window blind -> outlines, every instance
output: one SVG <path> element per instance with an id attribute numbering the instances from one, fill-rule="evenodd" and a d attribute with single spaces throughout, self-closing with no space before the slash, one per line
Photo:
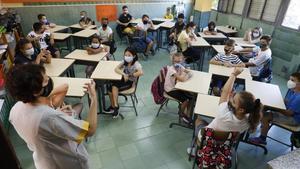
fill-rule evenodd
<path id="1" fill-rule="evenodd" d="M 250 8 L 248 16 L 250 18 L 256 19 L 260 19 L 261 16 L 263 11 L 264 5 L 266 0 L 252 0 L 250 6 Z"/>
<path id="2" fill-rule="evenodd" d="M 266 6 L 263 13 L 262 20 L 268 21 L 271 22 L 275 22 L 276 17 L 281 4 L 282 0 L 267 0 Z"/>
<path id="3" fill-rule="evenodd" d="M 242 15 L 244 7 L 246 0 L 235 0 L 233 8 L 233 13 L 237 14 Z"/>

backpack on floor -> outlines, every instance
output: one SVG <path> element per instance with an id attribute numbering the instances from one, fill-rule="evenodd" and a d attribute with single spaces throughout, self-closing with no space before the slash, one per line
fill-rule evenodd
<path id="1" fill-rule="evenodd" d="M 157 104 L 161 104 L 167 99 L 163 96 L 164 90 L 165 77 L 167 73 L 168 70 L 166 65 L 165 67 L 164 67 L 160 70 L 160 74 L 156 77 L 152 83 L 151 88 L 151 92 L 153 96 L 154 102 Z"/>

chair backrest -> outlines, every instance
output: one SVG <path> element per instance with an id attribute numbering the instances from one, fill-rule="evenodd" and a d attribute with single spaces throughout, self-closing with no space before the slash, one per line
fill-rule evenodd
<path id="1" fill-rule="evenodd" d="M 203 128 L 201 131 L 201 135 L 202 135 L 200 148 L 197 152 L 196 160 L 197 164 L 200 168 L 230 168 L 231 166 L 231 161 L 232 151 L 238 143 L 240 134 L 239 132 L 234 132 L 216 131 L 210 128 Z"/>
<path id="2" fill-rule="evenodd" d="M 260 72 L 259 77 L 259 81 L 261 81 L 270 82 L 272 78 L 272 58 L 271 58 L 266 61 L 265 62 L 263 67 L 261 71 Z"/>
<path id="3" fill-rule="evenodd" d="M 165 77 L 167 73 L 168 69 L 167 70 L 167 66 L 163 67 L 160 71 L 160 74 L 156 77 L 152 83 L 151 88 L 151 92 L 153 96 L 154 100 L 156 104 L 161 104 L 167 99 L 164 96 L 164 89 Z"/>

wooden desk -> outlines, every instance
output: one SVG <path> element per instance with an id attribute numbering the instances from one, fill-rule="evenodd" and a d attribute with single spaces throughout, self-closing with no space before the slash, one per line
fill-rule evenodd
<path id="1" fill-rule="evenodd" d="M 67 26 L 57 25 L 53 28 L 48 28 L 48 30 L 52 33 L 60 31 L 66 30 L 69 28 Z"/>
<path id="2" fill-rule="evenodd" d="M 76 60 L 70 59 L 66 59 L 52 58 L 51 61 L 52 62 L 48 64 L 44 64 L 44 66 L 46 70 L 47 75 L 50 76 L 60 76 L 66 72 L 72 65 L 75 61 Z"/>
<path id="3" fill-rule="evenodd" d="M 219 65 L 209 64 L 209 73 L 213 74 L 218 75 L 229 77 L 233 71 L 234 69 L 234 67 L 227 67 Z M 242 79 L 246 79 L 251 81 L 252 79 L 252 75 L 251 77 L 250 70 L 248 68 L 244 68 L 244 71 L 236 78 Z"/>
<path id="4" fill-rule="evenodd" d="M 243 47 L 247 47 L 252 48 L 256 46 L 256 45 L 251 43 L 247 41 L 243 41 L 245 40 L 241 37 L 239 37 L 235 38 L 231 37 L 229 38 L 235 40 L 235 43 L 239 46 Z"/>
<path id="5" fill-rule="evenodd" d="M 167 22 L 164 22 L 158 25 L 160 25 L 160 28 L 164 28 L 169 29 L 173 28 L 175 25 L 175 23 L 170 21 L 165 21 Z"/>
<path id="6" fill-rule="evenodd" d="M 213 49 L 218 53 L 224 54 L 225 53 L 224 50 L 224 45 L 212 45 Z"/>
<path id="7" fill-rule="evenodd" d="M 152 21 L 156 21 L 165 22 L 170 22 L 174 20 L 172 19 L 158 18 L 153 18 Z"/>
<path id="8" fill-rule="evenodd" d="M 191 46 L 196 47 L 207 47 L 211 45 L 203 38 L 201 37 L 196 37 L 196 41 L 193 40 Z"/>
<path id="9" fill-rule="evenodd" d="M 78 49 L 75 50 L 67 55 L 65 58 L 70 59 L 74 59 L 76 60 L 76 64 L 83 64 L 85 65 L 96 64 L 104 58 L 107 53 L 108 52 L 102 52 L 97 54 L 89 55 L 86 50 Z"/>
<path id="10" fill-rule="evenodd" d="M 278 85 L 271 84 L 260 82 L 248 80 L 247 79 L 245 89 L 246 87 L 246 91 L 251 92 L 255 97 L 260 99 L 262 103 L 262 104 L 275 108 L 277 108 L 285 110 L 286 108 L 281 92 L 278 86 Z"/>
<path id="11" fill-rule="evenodd" d="M 58 40 L 62 41 L 65 40 L 71 36 L 73 34 L 67 33 L 54 33 L 53 32 L 54 40 Z"/>
<path id="12" fill-rule="evenodd" d="M 142 19 L 140 18 L 136 18 L 138 19 L 134 19 L 130 21 L 130 23 L 135 24 L 141 23 L 142 21 Z"/>
<path id="13" fill-rule="evenodd" d="M 194 113 L 200 115 L 206 116 L 208 117 L 215 118 L 218 112 L 218 108 L 220 97 L 209 95 L 202 94 L 198 94 L 197 97 L 196 104 L 194 109 Z"/>
<path id="14" fill-rule="evenodd" d="M 221 32 L 225 34 L 233 34 L 237 33 L 237 31 L 224 26 L 216 26 L 216 29 Z"/>
<path id="15" fill-rule="evenodd" d="M 75 24 L 72 25 L 68 27 L 71 27 L 69 28 L 82 29 L 93 29 L 97 27 L 97 25 L 90 25 L 89 27 L 85 28 L 81 27 L 79 24 L 79 23 Z"/>
<path id="16" fill-rule="evenodd" d="M 175 86 L 176 89 L 182 90 L 190 92 L 197 93 L 208 94 L 210 84 L 212 75 L 213 74 L 209 73 L 198 71 L 190 70 L 192 73 L 192 77 L 186 81 L 184 82 L 177 82 Z"/>
<path id="17" fill-rule="evenodd" d="M 121 80 L 122 77 L 123 76 L 115 72 L 115 68 L 122 62 L 120 61 L 99 61 L 99 62 L 94 71 L 92 75 L 91 76 L 92 79 L 99 80 Z"/>
<path id="18" fill-rule="evenodd" d="M 83 30 L 82 30 L 73 34 L 73 36 L 78 37 L 84 38 L 88 38 L 94 35 L 95 33 L 96 35 L 98 31 L 97 30 L 85 29 Z"/>
<path id="19" fill-rule="evenodd" d="M 227 39 L 227 38 L 224 34 L 220 33 L 218 33 L 215 35 L 207 35 L 202 32 L 198 32 L 198 33 L 202 38 L 207 39 L 205 38 L 212 39 Z"/>
<path id="20" fill-rule="evenodd" d="M 91 79 L 81 78 L 77 78 L 59 77 L 51 77 L 54 83 L 54 87 L 56 87 L 63 84 L 68 84 L 69 86 L 68 92 L 67 92 L 66 96 L 71 97 L 83 97 L 85 94 L 85 89 L 83 87 L 85 83 L 90 83 L 91 81 Z"/>

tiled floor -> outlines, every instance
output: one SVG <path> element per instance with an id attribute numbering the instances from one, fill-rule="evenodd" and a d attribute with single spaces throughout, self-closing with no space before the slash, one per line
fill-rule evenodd
<path id="1" fill-rule="evenodd" d="M 137 107 L 139 115 L 135 117 L 133 109 L 129 108 L 121 108 L 120 110 L 126 118 L 124 120 L 118 119 L 113 119 L 107 116 L 99 115 L 99 124 L 96 134 L 85 144 L 90 155 L 92 169 L 189 169 L 193 165 L 188 160 L 186 149 L 190 142 L 192 134 L 191 130 L 178 127 L 169 128 L 170 123 L 177 120 L 177 105 L 174 103 L 169 103 L 156 119 L 155 115 L 159 106 L 154 103 L 150 91 L 151 83 L 159 71 L 162 66 L 170 63 L 168 53 L 164 50 L 160 50 L 153 58 L 152 56 L 146 61 L 140 60 L 145 73 L 139 82 L 137 94 L 139 101 Z M 289 151 L 286 146 L 268 140 L 268 146 L 269 151 L 268 155 L 264 155 L 261 149 L 241 143 L 238 150 L 239 161 L 238 168 L 245 169 L 262 168 L 266 168 L 266 162 L 276 157 Z M 10 136 L 18 156 L 24 169 L 33 169 L 34 167 L 31 154 L 24 142 L 17 136 L 16 132 L 12 129 L 10 132 Z M 275 128 L 269 133 L 276 137 L 280 137 L 284 140 L 289 141 L 289 133 Z M 285 80 L 275 76 L 273 82 L 280 84 L 283 94 L 286 91 Z M 120 60 L 126 45 L 119 45 L 118 49 L 115 55 L 118 60 Z M 76 66 L 77 76 L 84 77 L 84 66 Z M 207 70 L 207 62 L 205 62 L 204 70 Z M 123 97 L 119 102 L 124 103 Z M 86 103 L 87 97 L 82 100 Z M 69 99 L 69 101 L 75 102 L 76 100 Z M 83 113 L 86 114 L 86 107 Z"/>

